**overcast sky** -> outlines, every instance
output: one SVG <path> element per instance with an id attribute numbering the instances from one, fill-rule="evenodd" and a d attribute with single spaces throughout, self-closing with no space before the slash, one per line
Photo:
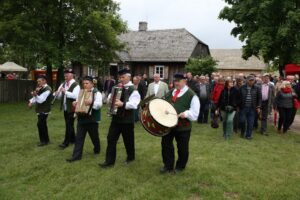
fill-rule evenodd
<path id="1" fill-rule="evenodd" d="M 227 4 L 222 0 L 115 0 L 120 3 L 120 12 L 123 20 L 127 21 L 130 30 L 138 30 L 138 21 L 147 21 L 149 30 L 176 28 L 185 28 L 204 42 L 212 49 L 217 48 L 241 48 L 242 44 L 239 40 L 230 35 L 230 32 L 234 25 L 226 21 L 219 20 L 218 17 L 220 10 Z"/>

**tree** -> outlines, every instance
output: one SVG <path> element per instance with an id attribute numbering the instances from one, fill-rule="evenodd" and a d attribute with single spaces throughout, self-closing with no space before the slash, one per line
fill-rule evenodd
<path id="1" fill-rule="evenodd" d="M 52 80 L 52 65 L 58 66 L 61 73 L 64 66 L 64 62 L 80 62 L 97 67 L 102 63 L 107 62 L 113 58 L 117 50 L 121 50 L 123 46 L 117 38 L 118 35 L 126 31 L 126 24 L 121 19 L 118 13 L 119 9 L 118 4 L 111 0 L 95 0 L 91 2 L 83 0 L 47 0 L 43 1 L 37 0 L 30 0 L 32 1 L 22 0 L 17 1 L 11 0 L 2 0 L 0 3 L 0 43 L 2 43 L 4 48 L 9 48 L 13 54 L 10 54 L 13 61 L 20 56 L 20 52 L 26 57 L 31 54 L 36 59 L 36 63 L 41 62 L 47 66 L 47 74 L 51 86 Z"/>
<path id="2" fill-rule="evenodd" d="M 280 74 L 283 75 L 282 71 L 285 65 L 289 63 L 300 63 L 300 33 L 299 29 L 300 25 L 300 0 L 249 0 L 245 1 L 239 0 L 226 0 L 224 1 L 230 5 L 224 8 L 220 13 L 219 18 L 230 22 L 234 22 L 237 26 L 232 29 L 231 34 L 246 44 L 243 47 L 243 58 L 247 59 L 253 55 L 258 57 L 261 56 L 267 64 L 271 61 L 278 63 Z"/>
<path id="3" fill-rule="evenodd" d="M 208 74 L 210 76 L 213 72 L 217 71 L 217 67 L 216 69 L 217 63 L 218 61 L 213 58 L 210 56 L 205 56 L 207 57 L 189 58 L 189 59 L 185 67 L 185 69 L 193 74 L 200 75 L 204 75 Z"/>

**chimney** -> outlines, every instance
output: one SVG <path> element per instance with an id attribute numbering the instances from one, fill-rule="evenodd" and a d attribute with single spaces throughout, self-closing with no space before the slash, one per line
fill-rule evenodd
<path id="1" fill-rule="evenodd" d="M 143 22 L 139 22 L 139 31 L 147 31 L 147 29 L 148 23 L 144 21 Z"/>

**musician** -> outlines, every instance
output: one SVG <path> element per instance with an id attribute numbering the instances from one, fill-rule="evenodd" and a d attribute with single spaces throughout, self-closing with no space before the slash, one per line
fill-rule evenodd
<path id="1" fill-rule="evenodd" d="M 134 134 L 134 110 L 137 109 L 139 103 L 141 98 L 137 90 L 135 90 L 133 85 L 131 81 L 130 82 L 131 76 L 129 69 L 123 69 L 118 72 L 120 83 L 117 87 L 122 87 L 122 94 L 120 100 L 116 99 L 115 105 L 119 108 L 116 115 L 112 115 L 112 118 L 107 138 L 106 158 L 104 163 L 100 164 L 100 167 L 104 168 L 111 167 L 114 165 L 116 158 L 116 145 L 118 141 L 120 134 L 122 134 L 123 139 L 127 154 L 127 158 L 125 162 L 127 164 L 134 161 L 135 157 Z"/>
<path id="2" fill-rule="evenodd" d="M 38 118 L 37 126 L 38 128 L 40 142 L 37 146 L 41 147 L 49 144 L 49 140 L 47 122 L 47 117 L 51 110 L 52 90 L 50 86 L 47 85 L 46 77 L 43 75 L 39 75 L 37 79 L 37 89 L 31 93 L 33 97 L 29 100 L 28 106 L 31 107 L 35 104 L 36 105 L 35 110 L 37 114 Z"/>
<path id="3" fill-rule="evenodd" d="M 94 154 L 99 154 L 100 152 L 100 141 L 99 136 L 98 127 L 100 120 L 101 115 L 100 113 L 100 109 L 102 106 L 102 96 L 95 86 L 94 80 L 96 82 L 92 77 L 88 76 L 86 76 L 83 80 L 83 88 L 88 91 L 92 92 L 92 99 L 86 100 L 85 100 L 84 104 L 89 107 L 89 112 L 90 110 L 91 114 L 77 114 L 78 121 L 77 126 L 77 131 L 75 144 L 72 157 L 66 160 L 67 162 L 71 162 L 76 161 L 81 159 L 83 150 L 84 143 L 87 131 L 88 133 L 94 146 Z M 77 99 L 73 104 L 75 107 L 78 102 L 78 97 Z"/>
<path id="4" fill-rule="evenodd" d="M 60 85 L 59 89 L 55 93 L 55 97 L 57 94 L 57 98 L 62 100 L 61 101 L 61 105 L 60 109 L 65 111 L 64 112 L 65 126 L 66 126 L 65 131 L 65 137 L 63 143 L 58 146 L 62 149 L 65 149 L 71 143 L 75 143 L 75 139 L 74 122 L 75 118 L 74 117 L 74 108 L 72 104 L 77 98 L 80 90 L 80 86 L 79 85 L 74 79 L 74 73 L 72 69 L 68 69 L 63 72 L 65 73 L 64 74 L 65 82 Z"/>
<path id="5" fill-rule="evenodd" d="M 198 118 L 200 108 L 200 104 L 199 99 L 193 90 L 188 87 L 186 77 L 182 74 L 175 74 L 174 79 L 175 89 L 171 90 L 166 96 L 166 100 L 172 104 L 176 110 L 178 114 L 179 119 L 178 124 L 170 133 L 162 137 L 161 146 L 162 144 L 162 154 L 164 166 L 160 171 L 162 173 L 169 173 L 173 172 L 175 159 L 173 142 L 174 138 L 176 139 L 178 151 L 178 159 L 175 166 L 175 172 L 180 172 L 185 169 L 188 160 L 189 152 L 189 142 L 191 131 L 191 121 L 196 121 Z"/>

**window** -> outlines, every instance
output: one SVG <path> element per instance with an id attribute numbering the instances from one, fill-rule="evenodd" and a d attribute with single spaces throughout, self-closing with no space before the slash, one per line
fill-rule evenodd
<path id="1" fill-rule="evenodd" d="M 162 65 L 156 65 L 155 68 L 155 74 L 159 74 L 161 79 L 164 79 L 164 66 Z"/>
<path id="2" fill-rule="evenodd" d="M 88 67 L 88 76 L 94 76 L 95 73 L 93 72 L 96 70 L 92 69 L 94 68 Z"/>

